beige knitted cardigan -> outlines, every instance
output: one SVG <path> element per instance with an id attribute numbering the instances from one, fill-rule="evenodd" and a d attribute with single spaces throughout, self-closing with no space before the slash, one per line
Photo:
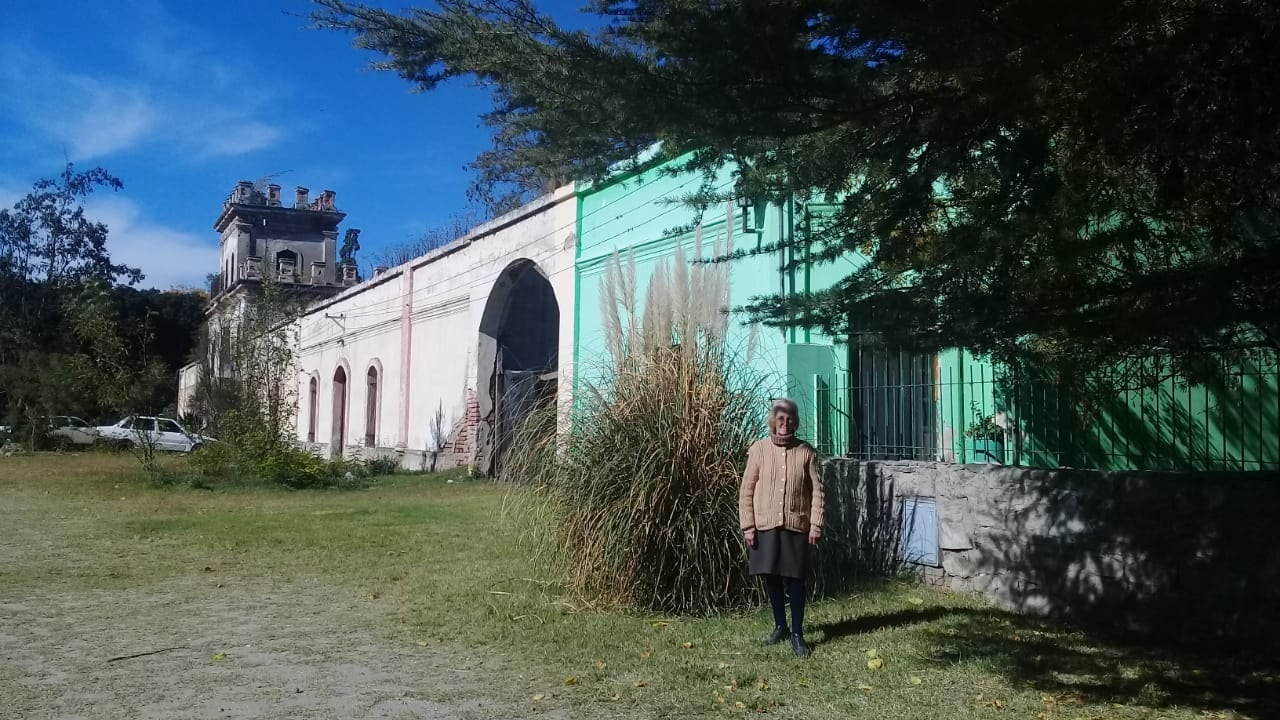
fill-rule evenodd
<path id="1" fill-rule="evenodd" d="M 740 529 L 768 530 L 780 527 L 800 533 L 808 533 L 811 528 L 816 528 L 821 533 L 824 516 L 824 493 L 818 455 L 808 443 L 798 442 L 790 447 L 778 446 L 766 437 L 751 446 L 739 493 Z"/>

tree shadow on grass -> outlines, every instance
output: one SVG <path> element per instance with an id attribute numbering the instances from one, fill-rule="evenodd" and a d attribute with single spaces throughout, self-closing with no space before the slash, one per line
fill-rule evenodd
<path id="1" fill-rule="evenodd" d="M 812 628 L 819 633 L 812 642 L 815 646 L 834 642 L 843 639 L 880 631 L 936 622 L 958 612 L 954 609 L 941 607 L 913 608 L 890 612 L 856 616 L 817 624 Z"/>
<path id="2" fill-rule="evenodd" d="M 995 609 L 923 607 L 869 615 L 814 625 L 816 645 L 835 644 L 863 634 L 889 630 L 909 633 L 925 660 L 940 667 L 974 663 L 999 675 L 1012 686 L 1028 686 L 1053 697 L 1063 706 L 1078 702 L 1145 706 L 1152 709 L 1193 708 L 1207 712 L 1231 711 L 1254 718 L 1280 718 L 1280 658 L 1167 649 L 1142 642 L 1141 636 L 1093 632 Z"/>

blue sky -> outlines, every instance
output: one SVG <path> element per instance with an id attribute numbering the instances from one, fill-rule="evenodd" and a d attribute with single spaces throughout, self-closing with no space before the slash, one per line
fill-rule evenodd
<path id="1" fill-rule="evenodd" d="M 22 12 L 7 13 L 0 48 L 0 207 L 7 207 L 39 178 L 54 175 L 68 158 L 81 167 L 103 166 L 125 182 L 122 193 L 99 192 L 89 203 L 91 214 L 110 225 L 112 257 L 146 272 L 145 287 L 200 286 L 217 267 L 217 237 L 211 226 L 235 181 L 274 175 L 288 198 L 294 186 L 334 190 L 347 227 L 361 228 L 362 256 L 367 261 L 382 245 L 399 243 L 467 208 L 468 161 L 488 146 L 488 132 L 477 119 L 488 107 L 488 94 L 462 81 L 423 95 L 395 75 L 367 69 L 372 55 L 352 49 L 349 35 L 310 29 L 304 17 L 311 7 L 306 0 L 227 0 L 214 4 L 156 0 L 92 3 L 77 0 L 25 3 Z M 584 1 L 556 0 L 545 4 L 557 17 L 569 17 Z"/>

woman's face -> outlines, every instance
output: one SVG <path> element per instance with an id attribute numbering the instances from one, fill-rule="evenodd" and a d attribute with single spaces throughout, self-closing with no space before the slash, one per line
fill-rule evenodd
<path id="1" fill-rule="evenodd" d="M 787 410 L 777 408 L 774 412 L 774 423 L 775 431 L 781 435 L 787 435 L 794 434 L 797 424 L 795 416 Z"/>

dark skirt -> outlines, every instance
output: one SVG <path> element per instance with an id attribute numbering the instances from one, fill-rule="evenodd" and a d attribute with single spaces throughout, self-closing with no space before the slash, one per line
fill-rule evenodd
<path id="1" fill-rule="evenodd" d="M 805 579 L 809 549 L 807 535 L 780 528 L 756 532 L 756 547 L 749 550 L 749 567 L 751 575 L 773 575 L 790 578 Z"/>

